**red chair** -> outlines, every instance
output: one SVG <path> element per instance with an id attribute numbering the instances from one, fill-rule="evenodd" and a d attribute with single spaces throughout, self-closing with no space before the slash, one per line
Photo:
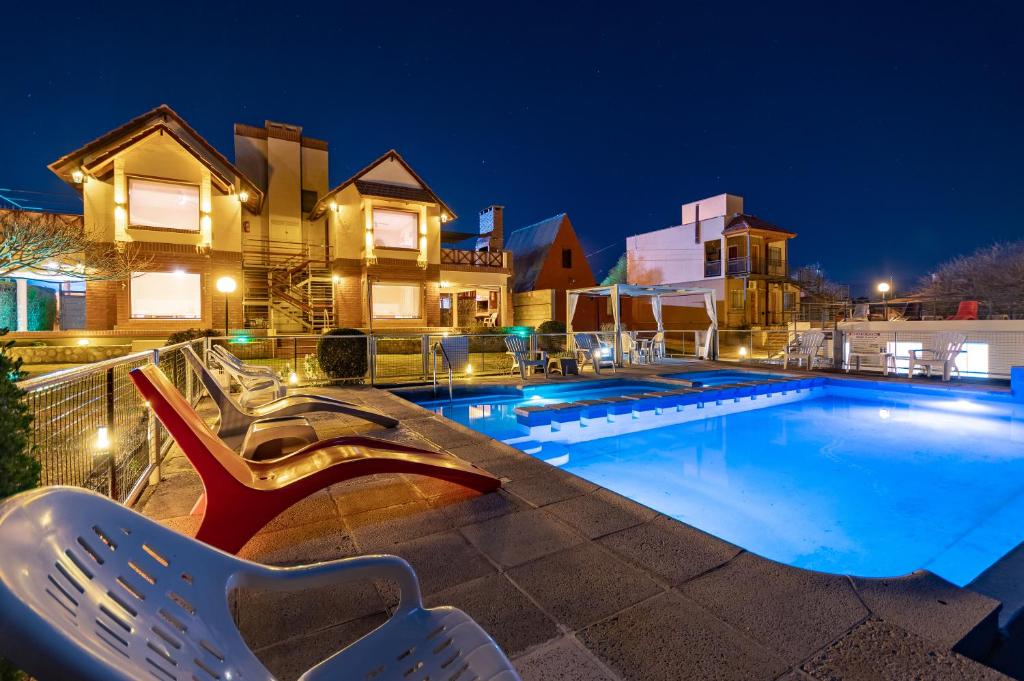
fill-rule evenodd
<path id="1" fill-rule="evenodd" d="M 956 314 L 947 318 L 949 320 L 978 320 L 978 301 L 960 301 Z"/>
<path id="2" fill-rule="evenodd" d="M 131 371 L 130 375 L 137 389 L 149 403 L 155 414 L 188 458 L 202 480 L 204 492 L 192 513 L 203 515 L 196 539 L 234 554 L 268 522 L 293 504 L 333 484 L 362 476 L 383 473 L 419 474 L 452 482 L 486 493 L 501 487 L 498 478 L 451 454 L 434 452 L 366 437 L 339 437 L 315 443 L 280 458 L 263 461 L 245 460 L 216 436 L 157 366 L 149 365 Z"/>

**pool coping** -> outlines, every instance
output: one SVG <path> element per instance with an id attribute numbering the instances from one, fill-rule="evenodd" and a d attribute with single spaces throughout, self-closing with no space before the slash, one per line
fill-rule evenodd
<path id="1" fill-rule="evenodd" d="M 758 555 L 721 539 L 598 485 L 596 490 L 616 497 L 618 503 L 640 513 L 647 512 L 702 535 L 706 540 L 723 548 L 730 547 L 758 562 L 795 575 L 846 579 L 871 616 L 894 622 L 911 633 L 975 660 L 983 661 L 988 658 L 999 639 L 999 620 L 1002 604 L 996 599 L 966 587 L 960 587 L 925 569 L 890 577 L 873 578 L 827 573 L 793 567 Z M 400 390 L 390 390 L 391 394 L 409 405 L 441 420 L 451 429 L 467 435 L 483 436 L 495 446 L 504 448 L 509 456 L 544 462 L 511 446 L 482 434 L 403 398 Z M 866 377 L 788 370 L 793 376 L 818 377 L 834 380 L 861 382 L 876 387 L 890 384 Z M 928 394 L 934 389 L 947 394 L 965 386 L 923 386 L 908 382 L 905 388 L 895 391 Z M 655 375 L 643 375 L 643 381 L 679 383 L 679 379 L 672 379 Z M 588 376 L 583 380 L 597 382 L 624 378 L 621 374 L 608 376 Z M 554 470 L 588 484 L 594 484 L 571 473 L 545 463 Z M 505 384 L 520 387 L 530 384 L 521 380 Z M 974 390 L 970 391 L 990 393 L 998 397 L 1004 391 Z M 502 475 L 503 484 L 515 481 Z"/>

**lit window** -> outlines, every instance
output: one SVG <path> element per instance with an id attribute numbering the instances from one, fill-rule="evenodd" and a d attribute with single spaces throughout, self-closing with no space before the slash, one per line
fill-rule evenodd
<path id="1" fill-rule="evenodd" d="M 199 195 L 199 186 L 193 185 L 129 178 L 129 225 L 185 230 L 198 232 L 200 228 Z"/>
<path id="2" fill-rule="evenodd" d="M 373 211 L 374 235 L 374 243 L 375 247 L 416 249 L 418 245 L 418 215 L 414 212 L 376 208 Z"/>
<path id="3" fill-rule="evenodd" d="M 180 272 L 146 272 L 144 273 L 133 273 L 130 286 L 131 317 L 137 319 L 201 319 L 201 279 L 199 274 Z"/>
<path id="4" fill-rule="evenodd" d="M 372 289 L 373 303 L 373 317 L 380 319 L 416 319 L 421 317 L 421 287 L 417 285 L 374 284 Z"/>

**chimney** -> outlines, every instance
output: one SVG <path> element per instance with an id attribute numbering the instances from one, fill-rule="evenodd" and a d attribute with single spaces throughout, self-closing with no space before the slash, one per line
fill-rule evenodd
<path id="1" fill-rule="evenodd" d="M 501 251 L 503 247 L 503 206 L 497 205 L 491 205 L 479 212 L 479 226 L 480 236 L 478 240 L 477 250 L 486 249 L 490 251 Z"/>

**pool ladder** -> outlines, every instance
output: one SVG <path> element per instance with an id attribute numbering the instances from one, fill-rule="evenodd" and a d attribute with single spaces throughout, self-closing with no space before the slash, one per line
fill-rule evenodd
<path id="1" fill-rule="evenodd" d="M 453 401 L 453 374 L 452 363 L 443 344 L 439 342 L 435 342 L 432 347 L 433 379 L 433 390 L 436 398 L 437 384 L 437 363 L 438 351 L 443 356 L 444 364 L 447 368 L 449 400 Z"/>

